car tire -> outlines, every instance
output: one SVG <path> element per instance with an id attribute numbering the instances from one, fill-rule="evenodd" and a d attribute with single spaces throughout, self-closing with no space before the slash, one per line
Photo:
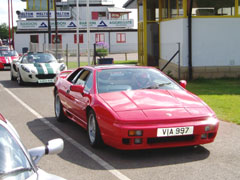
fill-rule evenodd
<path id="1" fill-rule="evenodd" d="M 100 147 L 104 144 L 103 143 L 101 136 L 100 131 L 98 124 L 96 120 L 96 116 L 93 110 L 90 110 L 88 114 L 88 123 L 87 125 L 88 137 L 90 145 L 95 148 Z"/>
<path id="2" fill-rule="evenodd" d="M 59 97 L 58 93 L 55 94 L 54 103 L 54 107 L 56 120 L 59 122 L 64 122 L 68 119 L 67 118 L 64 113 L 63 110 L 62 104 Z"/>
<path id="3" fill-rule="evenodd" d="M 20 86 L 24 85 L 25 83 L 22 79 L 21 75 L 18 71 L 18 74 L 17 81 Z"/>

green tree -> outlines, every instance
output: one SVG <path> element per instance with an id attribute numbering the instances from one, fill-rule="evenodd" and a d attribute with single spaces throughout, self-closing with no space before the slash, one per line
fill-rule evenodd
<path id="1" fill-rule="evenodd" d="M 3 39 L 8 39 L 9 34 L 8 36 L 9 33 L 8 32 L 8 25 L 7 27 L 6 23 L 2 23 L 4 24 L 0 24 L 0 38 Z"/>

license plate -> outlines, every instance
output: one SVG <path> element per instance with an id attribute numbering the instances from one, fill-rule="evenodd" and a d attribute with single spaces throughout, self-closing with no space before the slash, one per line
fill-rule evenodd
<path id="1" fill-rule="evenodd" d="M 190 127 L 183 127 L 167 128 L 158 128 L 157 131 L 157 137 L 175 136 L 190 135 L 194 134 L 193 133 L 194 127 L 192 126 L 188 126 Z"/>
<path id="2" fill-rule="evenodd" d="M 10 66 L 4 66 L 4 70 L 5 69 L 9 70 L 10 68 Z"/>
<path id="3" fill-rule="evenodd" d="M 37 81 L 39 82 L 37 83 L 54 83 L 54 79 L 41 79 Z"/>

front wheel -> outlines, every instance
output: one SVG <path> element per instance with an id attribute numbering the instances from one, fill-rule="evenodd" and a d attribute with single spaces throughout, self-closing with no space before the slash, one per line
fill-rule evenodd
<path id="1" fill-rule="evenodd" d="M 66 121 L 67 119 L 67 118 L 64 113 L 63 110 L 63 109 L 58 93 L 56 93 L 55 96 L 54 102 L 55 116 L 57 120 L 57 121 L 62 122 Z"/>
<path id="2" fill-rule="evenodd" d="M 16 79 L 17 78 L 13 76 L 13 73 L 11 69 L 11 81 L 15 81 Z"/>
<path id="3" fill-rule="evenodd" d="M 24 81 L 23 81 L 20 73 L 18 71 L 18 74 L 17 81 L 20 86 L 24 85 Z"/>
<path id="4" fill-rule="evenodd" d="M 96 120 L 96 116 L 93 110 L 90 110 L 88 114 L 88 136 L 90 145 L 95 148 L 98 147 L 99 147 L 103 144 L 101 136 L 100 131 L 98 124 Z"/>

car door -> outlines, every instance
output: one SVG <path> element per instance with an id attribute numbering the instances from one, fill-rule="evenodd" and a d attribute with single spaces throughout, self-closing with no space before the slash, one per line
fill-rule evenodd
<path id="1" fill-rule="evenodd" d="M 90 99 L 90 92 L 92 88 L 93 84 L 93 72 L 87 69 L 84 69 L 75 80 L 74 85 L 80 85 L 84 86 L 84 88 L 83 93 L 71 91 L 70 92 L 69 94 L 73 97 L 73 101 L 72 105 L 73 107 L 72 109 L 74 114 L 78 120 L 78 123 L 84 126 L 86 126 L 87 122 L 86 121 L 86 107 L 88 106 Z"/>
<path id="2" fill-rule="evenodd" d="M 73 108 L 74 98 L 70 92 L 70 88 L 74 83 L 79 74 L 82 70 L 82 68 L 80 68 L 71 73 L 71 75 L 66 79 L 61 79 L 58 85 L 58 90 L 61 101 L 62 104 L 67 111 L 71 114 L 73 114 Z"/>

